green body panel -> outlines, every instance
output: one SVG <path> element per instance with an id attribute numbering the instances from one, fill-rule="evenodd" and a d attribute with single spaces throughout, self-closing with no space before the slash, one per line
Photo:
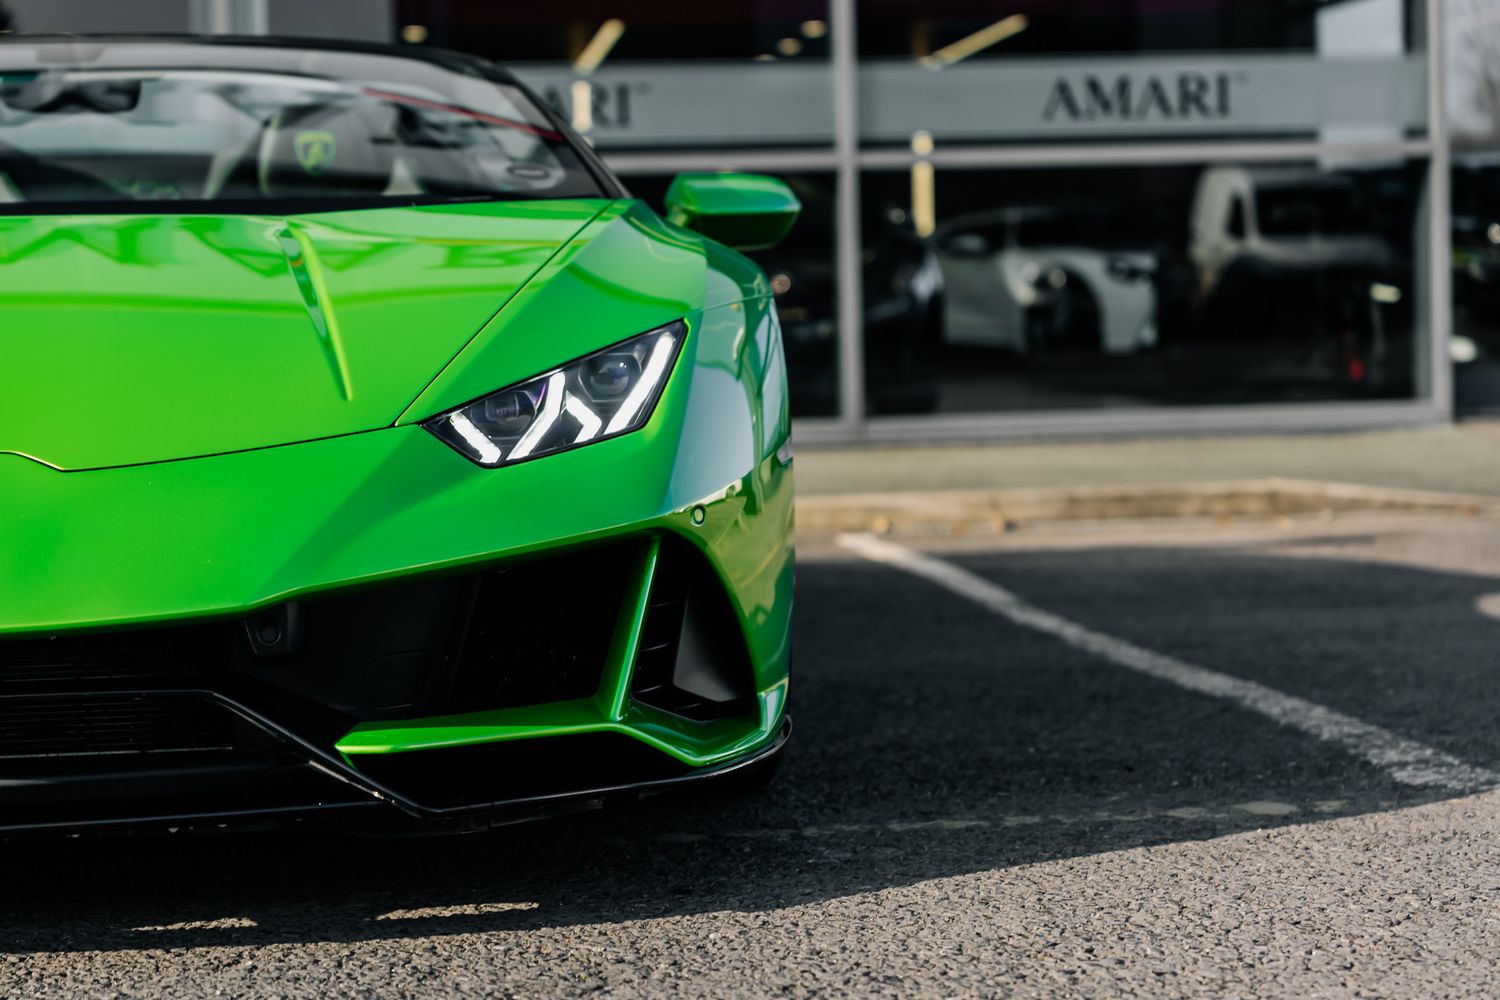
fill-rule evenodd
<path id="1" fill-rule="evenodd" d="M 357 767 L 359 755 L 397 752 L 601 732 L 615 732 L 634 737 L 689 765 L 704 766 L 720 763 L 750 751 L 774 736 L 783 719 L 787 683 L 784 679 L 758 694 L 758 720 L 748 725 L 739 719 L 696 723 L 633 703 L 620 718 L 609 718 L 600 712 L 596 701 L 588 699 L 494 712 L 420 720 L 411 724 L 371 723 L 354 728 L 336 747 Z M 629 686 L 627 676 L 619 690 Z"/>
<path id="2" fill-rule="evenodd" d="M 743 257 L 626 201 L 516 203 L 317 215 L 287 220 L 220 217 L 0 220 L 6 238 L 30 224 L 51 233 L 85 307 L 63 321 L 67 284 L 38 265 L 32 293 L 18 292 L 0 352 L 0 484 L 0 634 L 30 634 L 237 615 L 291 598 L 495 562 L 610 539 L 637 537 L 648 555 L 662 533 L 675 533 L 701 551 L 716 571 L 739 618 L 761 696 L 760 718 L 700 724 L 644 708 L 625 697 L 649 556 L 620 615 L 609 669 L 595 698 L 503 712 L 360 726 L 338 745 L 347 756 L 600 730 L 623 731 L 688 763 L 708 764 L 740 754 L 774 735 L 784 706 L 793 575 L 791 474 L 784 356 L 763 275 Z M 427 416 L 679 317 L 689 335 L 652 418 L 640 431 L 515 466 L 480 469 L 416 424 Z M 174 248 L 142 271 L 138 307 L 120 262 L 74 246 L 96 221 L 112 240 L 129 224 Z M 55 317 L 65 337 L 17 337 L 17 314 Z M 104 414 L 82 405 L 92 388 L 121 410 Z M 112 367 L 146 400 L 106 381 Z M 285 352 L 287 372 L 257 368 Z M 108 430 L 107 441 L 90 438 L 92 423 Z M 21 280 L 8 274 L 5 303 Z M 260 354 L 260 336 L 280 346 Z M 167 295 L 169 273 L 181 294 Z"/>
<path id="3" fill-rule="evenodd" d="M 786 237 L 800 212 L 800 202 L 785 182 L 775 178 L 759 175 L 731 173 L 684 173 L 675 177 L 666 195 L 667 218 L 674 224 L 700 232 L 725 245 L 742 250 L 769 249 Z"/>
<path id="4" fill-rule="evenodd" d="M 763 275 L 752 262 L 689 231 L 663 223 L 650 209 L 638 202 L 620 200 L 599 214 L 498 313 L 401 417 L 400 423 L 419 421 L 507 385 L 527 378 L 613 342 L 600 331 L 610 329 L 614 340 L 667 324 L 692 312 L 770 295 Z"/>
<path id="5" fill-rule="evenodd" d="M 185 215 L 0 217 L 0 296 L 6 319 L 0 352 L 0 451 L 21 454 L 62 469 L 85 469 L 178 459 L 289 443 L 387 427 L 521 286 L 609 202 L 584 200 L 403 207 L 294 217 Z"/>

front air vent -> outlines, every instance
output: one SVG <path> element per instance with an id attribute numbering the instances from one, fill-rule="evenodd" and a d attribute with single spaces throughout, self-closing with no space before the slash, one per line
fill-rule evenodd
<path id="1" fill-rule="evenodd" d="M 190 679 L 204 669 L 223 662 L 229 650 L 224 640 L 201 628 L 181 627 L 140 631 L 50 635 L 0 638 L 0 691 L 5 693 L 34 688 L 53 690 Z"/>
<path id="2" fill-rule="evenodd" d="M 639 703 L 693 720 L 705 721 L 750 715 L 755 711 L 754 679 L 739 622 L 730 605 L 728 595 L 707 561 L 686 543 L 669 537 L 663 540 L 651 590 L 630 692 Z"/>
<path id="3" fill-rule="evenodd" d="M 487 572 L 481 576 L 455 679 L 451 711 L 466 712 L 515 707 L 592 697 L 598 689 L 625 595 L 630 567 L 639 557 L 640 545 L 636 543 L 594 547 L 566 555 L 515 563 Z"/>
<path id="4" fill-rule="evenodd" d="M 0 760 L 46 757 L 140 754 L 228 749 L 233 743 L 233 719 L 226 710 L 193 698 L 122 696 L 81 698 L 29 699 L 0 702 Z"/>

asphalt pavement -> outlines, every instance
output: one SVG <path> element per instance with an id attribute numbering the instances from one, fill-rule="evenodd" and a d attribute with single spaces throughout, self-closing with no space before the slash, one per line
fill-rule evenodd
<path id="1" fill-rule="evenodd" d="M 1500 947 L 1500 793 L 1484 789 L 1500 768 L 1500 619 L 1500 521 L 1367 515 L 1258 524 L 1072 525 L 972 539 L 880 539 L 952 570 L 947 584 L 833 538 L 809 539 L 800 553 L 791 752 L 775 784 L 762 793 L 669 800 L 457 838 L 372 841 L 322 834 L 96 839 L 9 843 L 0 917 L 0 996 L 894 995 L 899 996 L 1490 996 Z"/>

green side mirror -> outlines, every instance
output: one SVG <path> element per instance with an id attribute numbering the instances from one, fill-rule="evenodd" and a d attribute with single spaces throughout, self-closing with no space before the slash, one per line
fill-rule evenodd
<path id="1" fill-rule="evenodd" d="M 790 230 L 801 209 L 800 202 L 784 182 L 768 176 L 730 173 L 684 173 L 676 176 L 666 195 L 667 218 L 670 222 L 696 231 L 710 238 L 739 250 L 767 249 L 777 244 Z"/>

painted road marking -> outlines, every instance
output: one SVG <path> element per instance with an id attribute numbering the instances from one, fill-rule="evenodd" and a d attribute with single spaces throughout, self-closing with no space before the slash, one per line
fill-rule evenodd
<path id="1" fill-rule="evenodd" d="M 1262 800 L 1253 801 L 1235 804 L 1232 808 L 1252 815 L 1263 816 L 1285 816 L 1297 812 L 1297 807 L 1290 803 Z"/>
<path id="2" fill-rule="evenodd" d="M 194 920 L 162 925 L 148 925 L 130 928 L 133 932 L 152 933 L 188 931 L 256 928 L 258 924 L 251 918 L 229 917 L 210 920 Z"/>
<path id="3" fill-rule="evenodd" d="M 372 919 L 378 921 L 397 921 L 478 916 L 509 912 L 536 910 L 540 908 L 539 902 L 533 901 L 519 902 L 469 903 L 447 906 L 433 906 L 394 910 L 374 916 Z"/>
<path id="4" fill-rule="evenodd" d="M 968 599 L 1018 625 L 1046 633 L 1078 649 L 1121 666 L 1192 691 L 1229 701 L 1283 725 L 1340 747 L 1374 765 L 1402 784 L 1467 792 L 1500 787 L 1500 773 L 1467 764 L 1436 749 L 1352 717 L 1255 682 L 1206 669 L 1093 630 L 1032 605 L 1007 590 L 959 566 L 867 534 L 841 534 L 837 540 L 841 547 L 866 559 L 907 571 Z"/>
<path id="5" fill-rule="evenodd" d="M 1493 618 L 1500 619 L 1500 594 L 1486 594 L 1476 599 L 1476 610 L 1481 614 Z"/>

